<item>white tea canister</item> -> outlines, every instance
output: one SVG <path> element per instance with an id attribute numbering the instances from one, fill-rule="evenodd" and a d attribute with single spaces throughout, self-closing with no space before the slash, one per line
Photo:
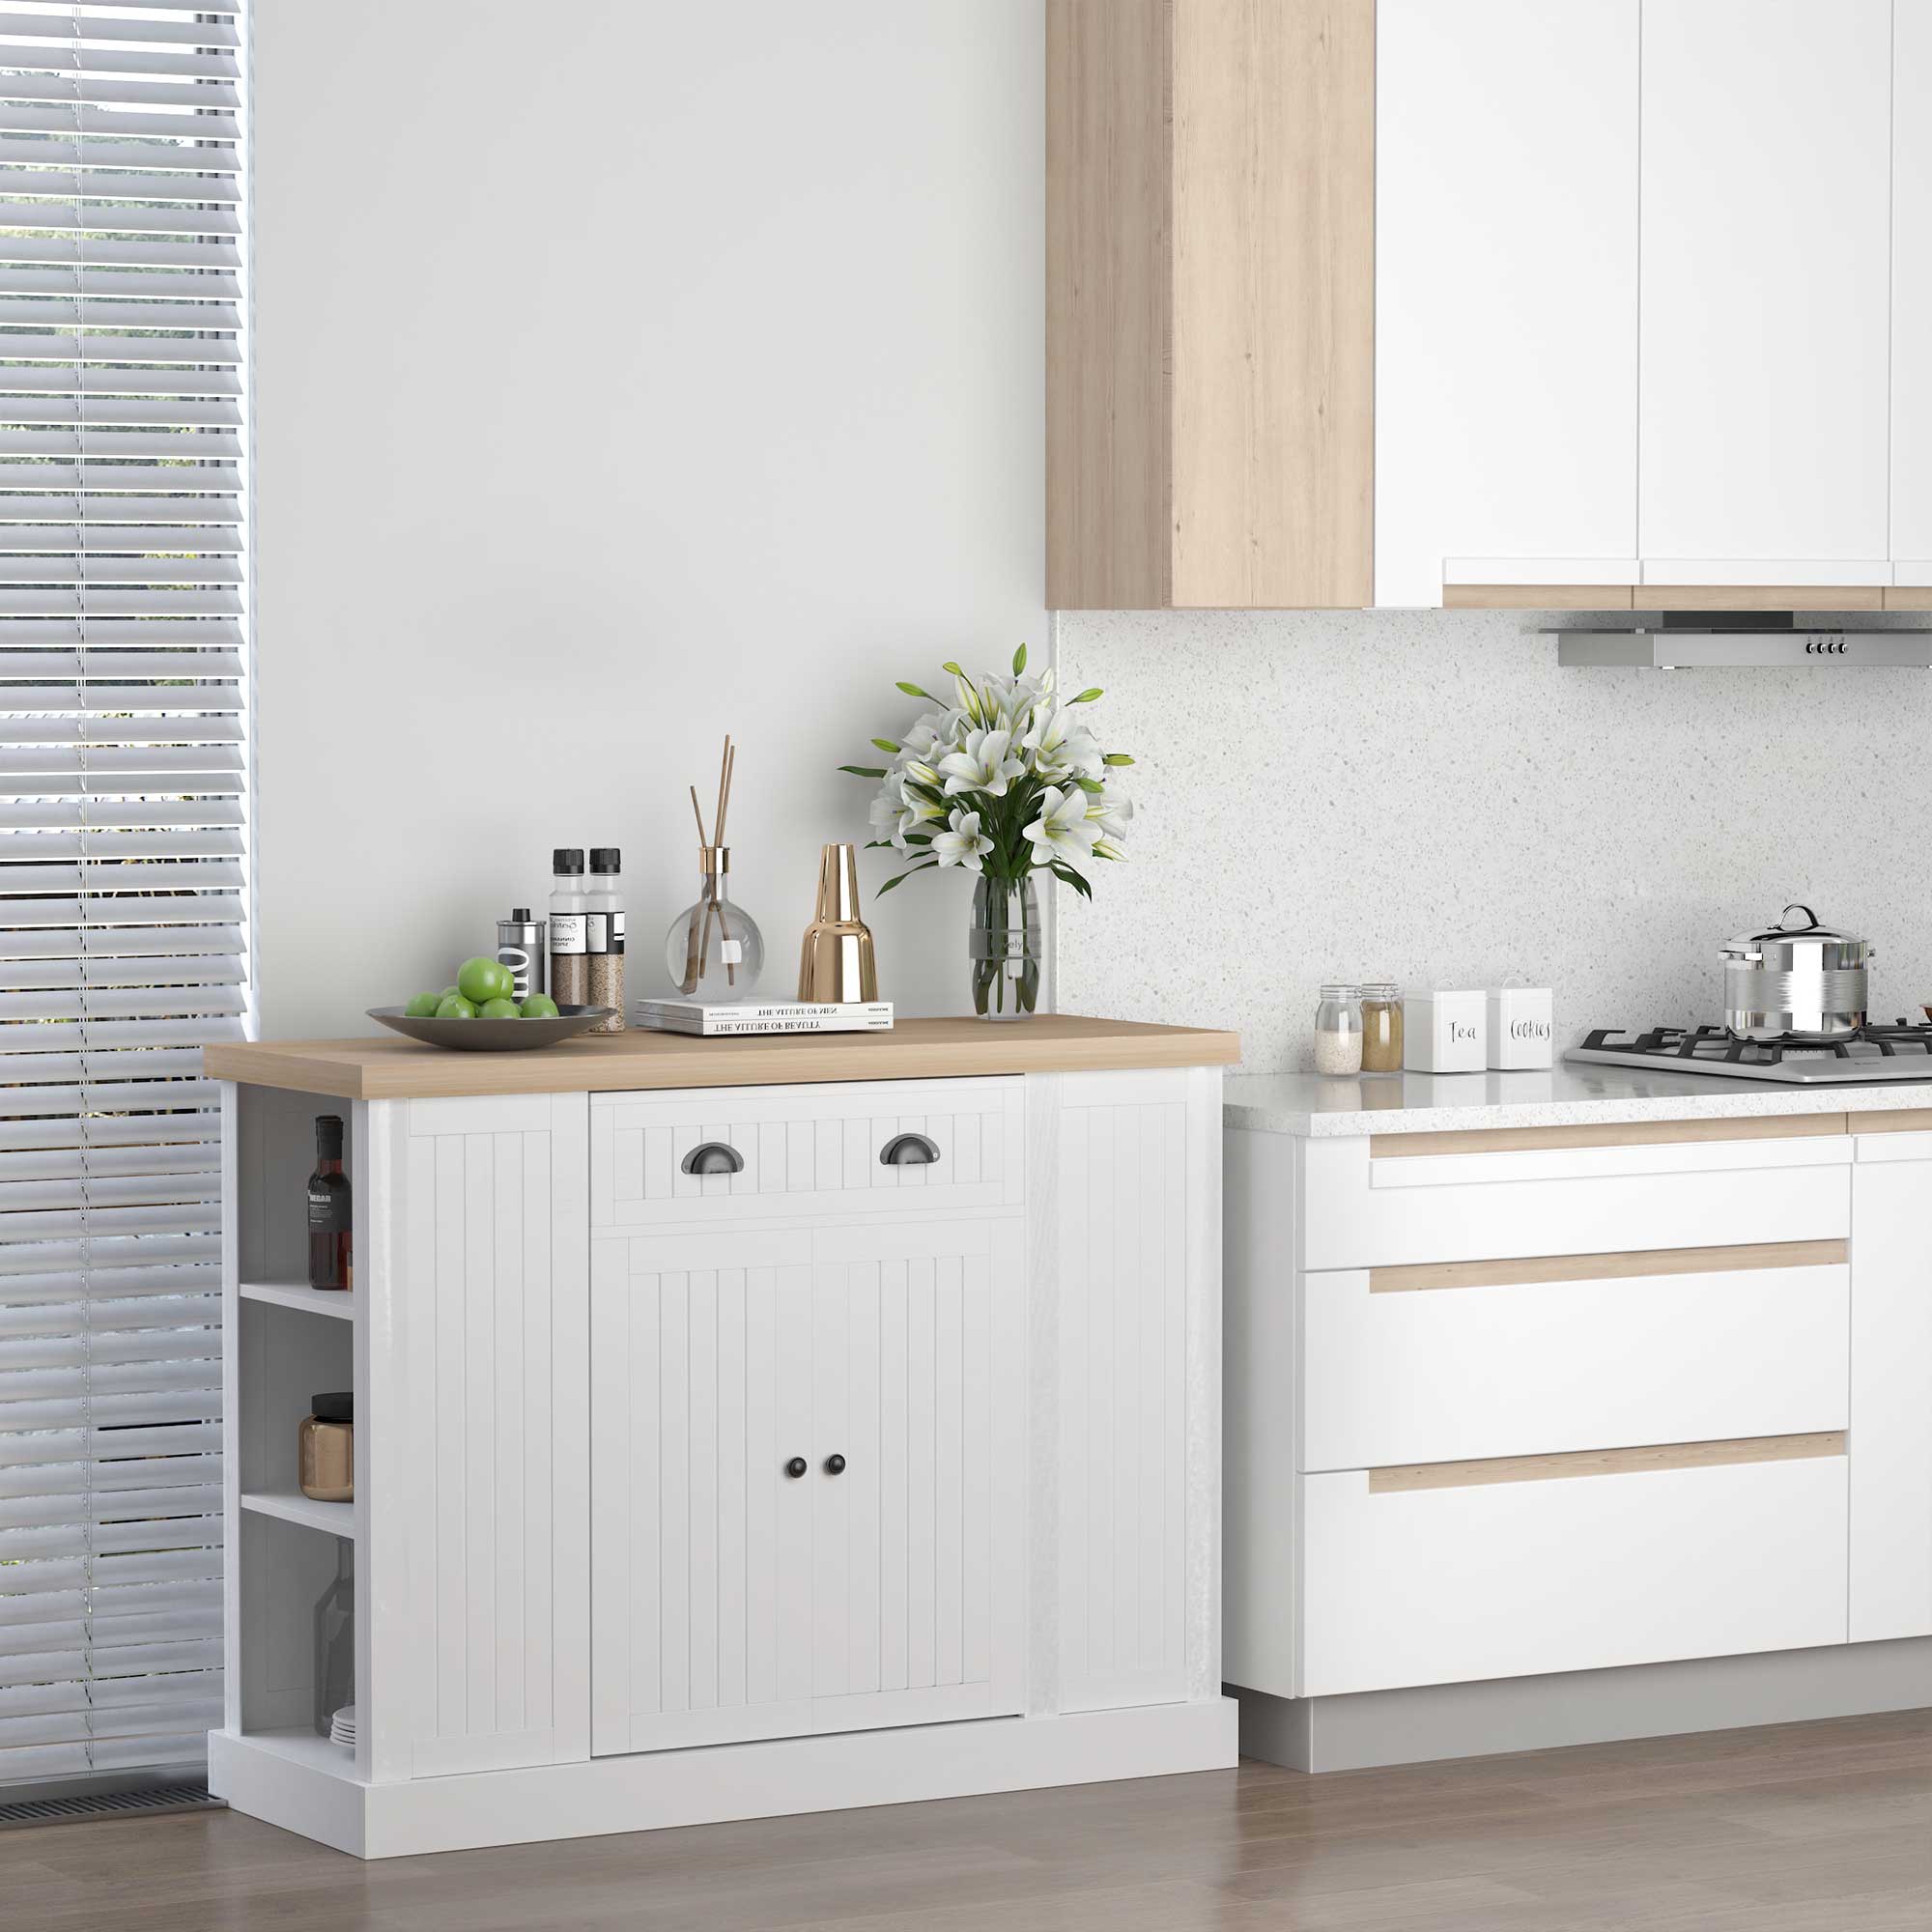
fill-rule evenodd
<path id="1" fill-rule="evenodd" d="M 1487 1064 L 1487 1003 L 1483 990 L 1405 990 L 1405 1070 L 1437 1073 L 1485 1071 Z"/>
<path id="2" fill-rule="evenodd" d="M 1542 1069 L 1553 1066 L 1553 1002 L 1551 988 L 1501 987 L 1487 990 L 1488 1066 L 1497 1070 Z"/>

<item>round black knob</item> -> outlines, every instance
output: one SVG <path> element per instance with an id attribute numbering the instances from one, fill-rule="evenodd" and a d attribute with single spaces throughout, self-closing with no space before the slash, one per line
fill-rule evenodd
<path id="1" fill-rule="evenodd" d="M 846 1459 L 840 1454 L 835 1453 L 827 1458 L 824 1466 L 825 1472 L 835 1476 L 842 1472 L 846 1466 Z"/>
<path id="2" fill-rule="evenodd" d="M 792 1479 L 802 1478 L 807 1474 L 809 1465 L 803 1457 L 792 1457 L 785 1465 L 785 1474 Z"/>

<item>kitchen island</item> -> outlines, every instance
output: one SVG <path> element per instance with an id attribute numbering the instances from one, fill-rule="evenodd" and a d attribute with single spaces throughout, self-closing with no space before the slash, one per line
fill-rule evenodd
<path id="1" fill-rule="evenodd" d="M 889 1034 L 706 1040 L 636 1033 L 514 1054 L 448 1052 L 385 1038 L 209 1047 L 206 1071 L 223 1082 L 226 1716 L 210 1740 L 210 1786 L 236 1807 L 364 1858 L 1233 1766 L 1236 1733 L 1219 1664 L 1220 1081 L 1238 1045 L 1225 1033 L 1044 1015 L 1031 1022 L 903 1021 Z M 307 1287 L 304 1190 L 318 1114 L 344 1117 L 354 1205 L 352 1290 Z M 314 1499 L 297 1483 L 296 1434 L 315 1391 L 354 1390 L 354 1500 Z M 316 1606 L 353 1576 L 354 1745 L 329 1741 Z"/>
<path id="2" fill-rule="evenodd" d="M 1314 1770 L 1921 1706 L 1932 1697 L 1932 1082 L 1802 1089 L 1595 1064 L 1504 1075 L 1237 1078 L 1227 1083 L 1227 1679 L 1239 1690 L 1247 1752 Z"/>

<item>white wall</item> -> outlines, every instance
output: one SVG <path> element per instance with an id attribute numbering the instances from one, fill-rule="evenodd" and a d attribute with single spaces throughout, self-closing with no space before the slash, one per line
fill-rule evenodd
<path id="1" fill-rule="evenodd" d="M 665 0 L 263 0 L 256 14 L 261 975 L 268 1036 L 368 1030 L 360 1009 L 440 983 L 515 901 L 542 898 L 554 844 L 621 844 L 633 915 L 632 986 L 661 968 L 662 928 L 696 890 L 687 782 L 708 795 L 726 728 L 743 746 L 732 823 L 735 876 L 774 952 L 765 987 L 789 994 L 822 839 L 866 838 L 867 785 L 834 772 L 908 713 L 891 680 L 930 673 L 945 657 L 1001 663 L 1022 638 L 1041 647 L 1042 30 L 1037 0 L 740 0 L 703 7 Z M 965 882 L 952 877 L 896 892 L 875 914 L 885 993 L 915 1012 L 963 1008 Z"/>
<path id="2" fill-rule="evenodd" d="M 1922 670 L 1654 671 L 1558 668 L 1548 612 L 1083 613 L 1061 619 L 1062 675 L 1107 688 L 1108 742 L 1137 755 L 1130 864 L 1099 868 L 1093 906 L 1062 902 L 1059 925 L 1062 1000 L 1077 1009 L 1238 1028 L 1250 1070 L 1305 1068 L 1318 985 L 1325 978 L 1481 986 L 1506 976 L 1554 988 L 1558 1030 L 1721 1020 L 1720 941 L 1774 919 L 1791 898 L 1875 941 L 1874 1009 L 1914 1018 L 1932 994 L 1932 903 L 1922 891 L 1932 841 L 1924 747 L 1932 730 L 1932 675 Z"/>

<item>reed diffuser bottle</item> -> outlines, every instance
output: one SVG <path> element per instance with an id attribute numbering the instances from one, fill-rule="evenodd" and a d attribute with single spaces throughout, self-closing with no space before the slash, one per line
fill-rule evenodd
<path id="1" fill-rule="evenodd" d="M 683 998 L 708 1004 L 742 1002 L 752 997 L 764 963 L 764 943 L 756 922 L 728 896 L 730 851 L 724 840 L 736 750 L 727 735 L 721 770 L 718 797 L 711 830 L 706 830 L 695 786 L 689 789 L 698 835 L 699 891 L 697 899 L 672 922 L 666 940 L 666 967 L 671 984 Z"/>

